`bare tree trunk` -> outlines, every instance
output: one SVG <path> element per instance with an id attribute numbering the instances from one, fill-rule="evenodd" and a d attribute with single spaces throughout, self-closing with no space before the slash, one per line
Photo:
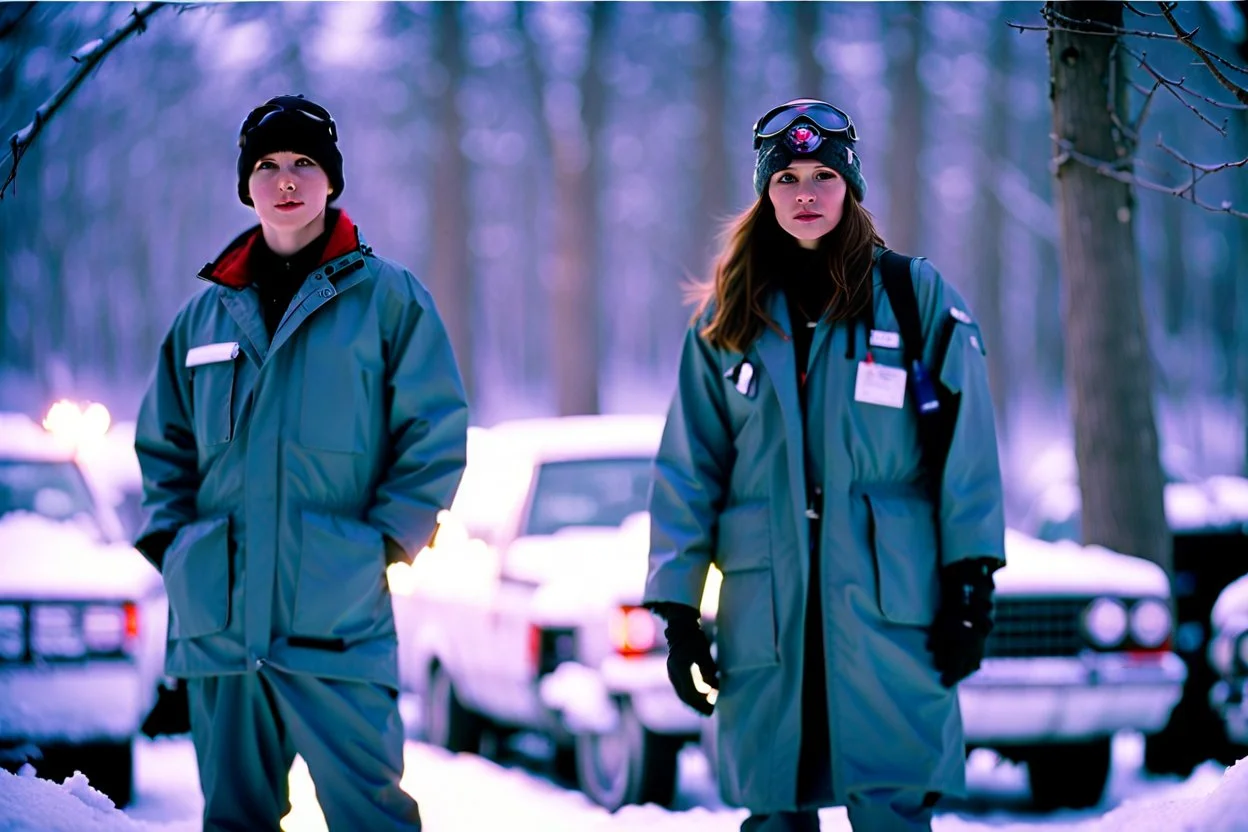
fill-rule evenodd
<path id="1" fill-rule="evenodd" d="M 703 42 L 707 58 L 699 68 L 697 80 L 698 98 L 703 110 L 706 142 L 693 158 L 699 166 L 699 197 L 692 219 L 693 256 L 688 265 L 700 280 L 709 276 L 719 224 L 731 211 L 728 183 L 732 181 L 725 140 L 729 133 L 725 125 L 727 102 L 727 52 L 728 2 L 705 2 L 697 5 L 703 19 Z M 682 319 L 689 317 L 682 304 L 677 303 Z M 683 332 L 683 326 L 671 331 Z"/>
<path id="2" fill-rule="evenodd" d="M 1084 541 L 1145 558 L 1172 572 L 1170 540 L 1165 517 L 1157 433 L 1152 404 L 1153 384 L 1147 336 L 1141 304 L 1139 269 L 1133 231 L 1135 204 L 1132 187 L 1100 175 L 1088 167 L 1068 159 L 1056 168 L 1066 329 L 1066 350 L 1082 501 L 1082 534 Z M 1111 102 L 1109 94 L 1113 38 L 1052 29 L 1049 33 L 1053 132 L 1080 153 L 1108 161 L 1128 157 L 1134 150 L 1113 127 L 1110 105 L 1125 113 L 1127 83 L 1117 83 L 1118 101 Z M 1121 3 L 1047 3 L 1068 17 L 1122 26 L 1123 10 Z M 1114 69 L 1122 79 L 1125 66 Z"/>
<path id="3" fill-rule="evenodd" d="M 550 292 L 552 317 L 551 331 L 558 415 L 593 414 L 599 411 L 600 340 L 598 298 L 598 223 L 597 198 L 599 190 L 598 144 L 601 133 L 605 89 L 601 79 L 611 4 L 593 3 L 590 8 L 587 66 L 573 96 L 567 96 L 552 83 L 547 83 L 544 107 L 554 170 L 555 204 L 554 254 Z"/>
<path id="4" fill-rule="evenodd" d="M 822 69 L 815 56 L 816 37 L 818 28 L 819 5 L 809 0 L 800 0 L 794 4 L 794 17 L 796 49 L 796 57 L 798 69 L 797 97 L 821 98 L 822 78 Z"/>
<path id="5" fill-rule="evenodd" d="M 998 436 L 1004 440 L 1008 426 L 1007 408 L 1009 400 L 1006 341 L 1003 324 L 1001 285 L 1003 264 L 1001 252 L 1005 244 L 1004 211 L 998 196 L 1002 161 L 1007 155 L 1009 118 L 1008 85 L 1012 70 L 1010 40 L 1012 33 L 1005 25 L 1006 13 L 1001 13 L 993 23 L 988 50 L 988 74 L 985 92 L 984 137 L 983 151 L 986 158 L 982 173 L 989 186 L 979 188 L 980 196 L 976 203 L 977 217 L 973 227 L 976 239 L 972 248 L 975 253 L 975 310 L 988 347 L 989 382 L 995 410 Z"/>
<path id="6" fill-rule="evenodd" d="M 918 74 L 918 61 L 924 24 L 923 4 L 919 2 L 906 2 L 884 12 L 896 16 L 890 31 L 890 86 L 893 96 L 888 153 L 883 158 L 887 159 L 888 205 L 888 222 L 885 236 L 891 248 L 903 253 L 915 254 L 920 247 L 921 199 L 921 178 L 919 168 L 924 119 L 924 95 Z"/>
<path id="7" fill-rule="evenodd" d="M 472 304 L 474 296 L 474 280 L 468 247 L 469 221 L 467 201 L 469 174 L 460 148 L 463 126 L 455 97 L 464 72 L 461 42 L 460 3 L 434 3 L 433 12 L 439 63 L 446 73 L 446 83 L 437 103 L 437 152 L 433 167 L 432 232 L 430 268 L 431 287 L 455 354 L 470 404 L 475 404 L 475 377 L 472 343 Z"/>

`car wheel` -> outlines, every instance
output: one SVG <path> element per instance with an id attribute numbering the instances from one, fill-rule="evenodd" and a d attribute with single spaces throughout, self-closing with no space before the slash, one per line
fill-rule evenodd
<path id="1" fill-rule="evenodd" d="M 60 745 L 41 748 L 42 759 L 34 763 L 37 776 L 56 782 L 62 782 L 77 770 L 87 777 L 91 787 L 107 796 L 119 809 L 129 805 L 133 797 L 133 748 L 131 740 L 121 742 L 104 742 L 79 745 Z"/>
<path id="2" fill-rule="evenodd" d="M 435 665 L 431 672 L 428 686 L 424 699 L 424 730 L 427 741 L 454 752 L 478 752 L 484 722 L 481 717 L 460 702 L 449 674 L 439 665 Z"/>
<path id="3" fill-rule="evenodd" d="M 677 775 L 677 760 L 682 740 L 650 732 L 642 725 L 629 705 L 623 703 L 617 729 L 611 733 L 579 735 L 576 740 L 577 782 L 582 791 L 596 803 L 613 812 L 628 804 L 653 803 L 666 807 L 670 805 L 675 795 Z"/>
<path id="4" fill-rule="evenodd" d="M 1033 803 L 1039 809 L 1045 811 L 1061 808 L 1087 809 L 1098 804 L 1104 792 L 1111 766 L 1111 737 L 1084 743 L 1039 746 L 1031 750 L 1026 757 Z"/>

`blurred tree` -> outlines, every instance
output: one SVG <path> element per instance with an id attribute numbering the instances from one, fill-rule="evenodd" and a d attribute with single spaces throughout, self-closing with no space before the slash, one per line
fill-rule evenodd
<path id="1" fill-rule="evenodd" d="M 588 9 L 573 5 L 540 7 L 537 14 L 560 16 L 557 37 L 568 37 L 579 29 L 569 15 L 586 15 L 582 61 L 558 61 L 544 73 L 542 101 L 549 146 L 554 170 L 554 234 L 551 275 L 549 279 L 552 349 L 557 414 L 561 415 L 590 414 L 599 412 L 600 332 L 597 288 L 600 279 L 597 202 L 601 186 L 599 155 L 606 92 L 602 79 L 602 65 L 613 6 L 607 3 L 591 3 Z M 530 37 L 540 37 L 527 20 L 529 15 L 523 12 Z M 535 41 L 530 48 L 556 50 L 549 45 Z"/>
<path id="2" fill-rule="evenodd" d="M 1011 122 L 1008 89 L 1013 69 L 1011 42 L 1012 33 L 1004 23 L 1007 11 L 1003 5 L 998 8 L 988 35 L 985 98 L 982 119 L 982 157 L 978 173 L 985 185 L 976 190 L 972 227 L 974 259 L 975 311 L 988 346 L 988 366 L 998 434 L 1004 442 L 1007 437 L 1010 374 L 1007 370 L 1008 347 L 1004 333 L 1001 288 L 1003 265 L 1002 251 L 1006 244 L 1004 223 L 1005 213 L 999 197 L 1003 165 L 1008 157 L 1008 133 Z"/>
<path id="3" fill-rule="evenodd" d="M 717 234 L 731 211 L 728 184 L 731 180 L 726 141 L 731 132 L 726 128 L 728 25 L 728 2 L 706 2 L 697 4 L 703 27 L 701 46 L 704 52 L 696 71 L 696 92 L 703 114 L 703 141 L 699 143 L 699 152 L 692 157 L 699 166 L 698 175 L 699 198 L 691 218 L 692 232 L 689 236 L 693 255 L 685 261 L 698 279 L 705 279 L 710 276 Z M 678 303 L 676 307 L 676 318 L 688 322 L 688 310 Z"/>
<path id="4" fill-rule="evenodd" d="M 797 76 L 796 97 L 822 98 L 822 69 L 816 57 L 815 50 L 818 35 L 820 4 L 809 0 L 797 0 L 792 6 L 796 46 Z"/>
<path id="5" fill-rule="evenodd" d="M 1132 184 L 1108 178 L 1071 157 L 1071 149 L 1093 159 L 1115 160 L 1128 171 L 1134 143 L 1115 125 L 1116 113 L 1127 114 L 1124 54 L 1117 46 L 1118 37 L 1105 35 L 1106 27 L 1122 28 L 1122 3 L 1050 2 L 1044 8 L 1050 22 L 1049 41 L 1053 130 L 1058 142 L 1055 170 L 1058 201 L 1066 333 L 1066 354 L 1082 505 L 1083 540 L 1146 558 L 1172 571 L 1171 550 L 1163 502 L 1163 484 L 1153 403 L 1153 382 L 1147 334 L 1141 306 L 1140 279 L 1134 236 L 1135 201 Z"/>
<path id="6" fill-rule="evenodd" d="M 891 249 L 913 255 L 919 250 L 923 199 L 920 166 L 926 94 L 919 78 L 919 59 L 925 27 L 924 3 L 911 1 L 890 6 L 882 12 L 893 17 L 886 40 L 889 58 L 888 85 L 892 98 L 888 151 L 880 157 L 887 160 L 888 214 L 884 235 Z"/>
<path id="7" fill-rule="evenodd" d="M 459 1 L 432 4 L 437 59 L 445 78 L 441 93 L 431 105 L 438 118 L 433 173 L 430 284 L 453 347 L 471 404 L 475 403 L 475 378 L 472 339 L 472 326 L 475 283 L 468 245 L 471 224 L 468 210 L 469 180 L 467 166 L 461 146 L 465 129 L 457 98 L 465 74 L 461 26 L 462 9 Z"/>

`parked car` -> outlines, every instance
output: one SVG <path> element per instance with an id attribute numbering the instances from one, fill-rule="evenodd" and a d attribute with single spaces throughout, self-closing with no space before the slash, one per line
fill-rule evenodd
<path id="1" fill-rule="evenodd" d="M 982 668 L 959 685 L 967 748 L 986 747 L 1027 766 L 1033 801 L 1039 808 L 1090 807 L 1099 802 L 1110 771 L 1112 737 L 1118 730 L 1157 731 L 1165 725 L 1182 692 L 1187 670 L 1172 646 L 1173 624 L 1170 608 L 1170 586 L 1165 572 L 1153 563 L 1094 546 L 1082 546 L 1070 541 L 1047 543 L 1009 529 L 1006 540 L 1007 565 L 996 574 L 995 627 L 988 640 Z"/>
<path id="2" fill-rule="evenodd" d="M 123 541 L 121 523 L 82 471 L 74 445 L 55 438 L 32 421 L 7 415 L 0 419 L 0 607 L 0 763 L 11 769 L 30 761 L 40 776 L 60 780 L 78 770 L 120 807 L 132 799 L 133 741 L 154 704 L 163 675 L 167 606 L 159 574 L 138 552 Z"/>
<path id="3" fill-rule="evenodd" d="M 1163 494 L 1167 521 L 1173 536 L 1173 589 L 1176 619 L 1175 649 L 1189 670 L 1184 694 L 1164 728 L 1146 739 L 1144 765 L 1150 772 L 1188 775 L 1198 763 L 1213 758 L 1227 765 L 1238 759 L 1239 746 L 1227 737 L 1222 719 L 1209 705 L 1209 692 L 1218 677 L 1208 661 L 1210 615 L 1219 593 L 1233 581 L 1248 572 L 1248 479 L 1220 475 L 1201 480 L 1179 479 L 1170 468 Z M 1043 491 L 1029 513 L 1024 528 L 1044 540 L 1080 539 L 1080 495 L 1076 484 L 1062 481 Z"/>
<path id="4" fill-rule="evenodd" d="M 1248 575 L 1231 582 L 1219 595 L 1211 615 L 1211 635 L 1208 654 L 1210 665 L 1218 676 L 1209 693 L 1209 704 L 1224 722 L 1227 738 L 1233 745 L 1233 752 L 1241 757 L 1248 756 L 1248 703 L 1244 700 L 1248 690 Z"/>
<path id="5" fill-rule="evenodd" d="M 417 555 L 411 568 L 391 567 L 390 578 L 400 636 L 400 663 L 404 687 L 422 697 L 426 739 L 455 751 L 476 751 L 483 732 L 540 732 L 557 746 L 556 762 L 590 798 L 611 810 L 632 802 L 669 803 L 674 796 L 677 754 L 684 743 L 698 738 L 699 715 L 678 701 L 667 680 L 661 621 L 639 606 L 647 568 L 648 528 L 647 507 L 653 461 L 664 422 L 659 417 L 597 416 L 514 421 L 470 432 L 467 469 L 451 509 L 445 513 L 433 545 Z"/>
<path id="6" fill-rule="evenodd" d="M 1112 736 L 1119 730 L 1153 731 L 1163 726 L 1182 691 L 1186 669 L 1171 648 L 1172 623 L 1168 605 L 1169 585 L 1164 572 L 1154 564 L 1097 547 L 1085 547 L 1071 542 L 1047 543 L 1009 529 L 1006 538 L 1007 565 L 996 573 L 995 627 L 988 640 L 982 668 L 958 685 L 967 751 L 986 747 L 1009 759 L 1026 763 L 1033 802 L 1038 809 L 1087 808 L 1099 802 L 1110 773 Z M 715 766 L 714 716 L 704 729 L 703 746 Z"/>

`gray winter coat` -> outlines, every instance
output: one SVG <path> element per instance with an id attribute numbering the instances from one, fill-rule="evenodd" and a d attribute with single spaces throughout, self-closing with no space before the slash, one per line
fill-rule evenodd
<path id="1" fill-rule="evenodd" d="M 241 236 L 202 276 L 216 283 L 193 297 L 179 312 L 161 346 L 157 367 L 138 419 L 136 446 L 143 473 L 148 520 L 138 539 L 160 532 L 177 532 L 159 561 L 170 603 L 168 673 L 182 677 L 245 672 L 269 664 L 278 669 L 398 687 L 396 632 L 386 576 L 385 534 L 413 555 L 431 538 L 438 510 L 449 505 L 464 468 L 467 420 L 464 391 L 445 331 L 428 291 L 402 266 L 375 255 L 343 212 L 329 240 L 324 263 L 307 277 L 269 342 L 257 293 L 248 281 L 247 256 L 258 229 Z"/>
<path id="2" fill-rule="evenodd" d="M 926 366 L 933 366 L 936 324 L 952 314 L 959 320 L 944 360 L 932 372 L 963 399 L 944 477 L 938 518 L 926 494 L 910 389 L 901 408 L 855 401 L 857 369 L 870 348 L 874 362 L 901 368 L 902 349 L 868 345 L 866 328 L 820 322 L 814 334 L 808 366 L 806 419 L 803 423 L 792 342 L 767 328 L 744 355 L 711 348 L 698 333 L 707 316 L 689 329 L 658 459 L 652 503 L 652 543 L 645 601 L 698 605 L 711 563 L 723 573 L 716 625 L 721 687 L 717 704 L 720 784 L 725 797 L 759 814 L 796 809 L 798 753 L 803 727 L 802 674 L 825 672 L 834 805 L 843 805 L 849 793 L 869 789 L 909 788 L 947 793 L 964 792 L 964 743 L 956 689 L 943 688 L 924 640 L 939 601 L 938 564 L 984 556 L 1005 560 L 1002 491 L 982 338 L 962 299 L 926 261 L 916 260 L 911 269 L 925 335 Z M 803 668 L 803 647 L 810 566 L 806 470 L 823 488 L 818 549 L 825 660 L 823 668 Z M 874 279 L 874 329 L 900 332 L 877 270 Z M 787 334 L 790 326 L 784 298 L 776 293 L 768 312 Z M 740 392 L 731 376 L 744 359 L 752 368 L 754 383 Z"/>

